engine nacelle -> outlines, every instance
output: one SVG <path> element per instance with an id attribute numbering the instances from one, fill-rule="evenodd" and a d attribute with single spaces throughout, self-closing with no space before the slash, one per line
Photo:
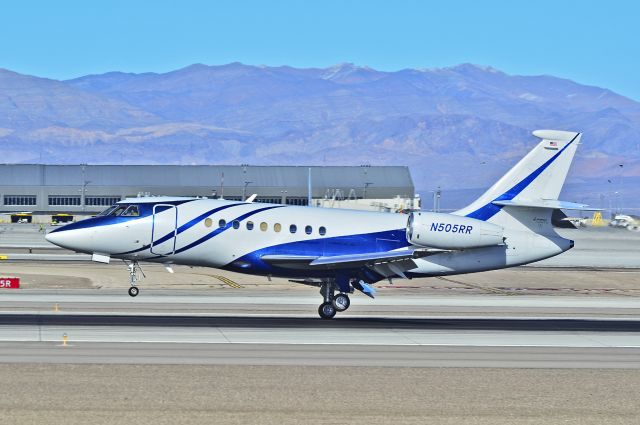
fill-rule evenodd
<path id="1" fill-rule="evenodd" d="M 408 242 L 414 245 L 443 249 L 458 249 L 479 248 L 504 244 L 503 227 L 476 219 L 448 214 L 428 212 L 412 212 L 408 219 L 406 235 Z"/>

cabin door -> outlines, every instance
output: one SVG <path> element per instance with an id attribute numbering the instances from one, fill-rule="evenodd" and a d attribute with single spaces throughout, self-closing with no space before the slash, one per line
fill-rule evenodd
<path id="1" fill-rule="evenodd" d="M 151 253 L 165 256 L 174 254 L 176 241 L 177 227 L 177 210 L 176 206 L 167 204 L 158 204 L 153 206 L 153 216 L 151 240 Z"/>

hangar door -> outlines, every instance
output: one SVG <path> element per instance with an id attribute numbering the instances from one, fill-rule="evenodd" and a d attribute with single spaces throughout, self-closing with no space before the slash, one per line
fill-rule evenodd
<path id="1" fill-rule="evenodd" d="M 176 206 L 167 204 L 158 204 L 153 206 L 153 217 L 151 241 L 151 253 L 158 255 L 170 255 L 174 253 L 175 249 L 177 226 L 177 210 Z"/>

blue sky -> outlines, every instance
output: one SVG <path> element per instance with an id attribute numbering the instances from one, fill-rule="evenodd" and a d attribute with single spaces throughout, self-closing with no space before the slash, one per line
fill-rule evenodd
<path id="1" fill-rule="evenodd" d="M 508 73 L 527 75 L 548 74 L 610 89 L 640 101 L 640 1 L 454 1 L 351 1 L 347 0 L 295 1 L 188 1 L 32 1 L 4 2 L 0 15 L 0 66 L 22 73 L 60 79 L 115 70 L 130 72 L 165 72 L 194 63 L 221 64 L 237 61 L 249 64 L 288 65 L 299 67 L 325 67 L 341 62 L 349 62 L 389 71 L 407 68 L 444 67 L 466 62 L 492 66 Z"/>

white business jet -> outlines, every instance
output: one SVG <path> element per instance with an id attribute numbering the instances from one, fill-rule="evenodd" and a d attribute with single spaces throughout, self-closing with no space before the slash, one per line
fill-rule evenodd
<path id="1" fill-rule="evenodd" d="M 384 279 L 440 276 L 484 271 L 512 267 L 537 261 L 563 253 L 573 247 L 574 242 L 559 236 L 552 227 L 551 216 L 554 209 L 582 209 L 587 206 L 557 200 L 581 137 L 580 133 L 538 129 L 533 134 L 542 140 L 505 175 L 479 198 L 468 206 L 451 214 L 417 211 L 408 215 L 192 198 L 154 197 L 125 199 L 95 217 L 70 224 L 52 231 L 45 236 L 47 240 L 64 248 L 90 254 L 95 261 L 109 262 L 113 258 L 126 261 L 130 274 L 129 296 L 138 296 L 139 261 L 162 263 L 169 268 L 174 264 L 210 267 L 256 275 L 284 277 L 303 284 L 320 286 L 323 301 L 318 310 L 320 317 L 328 319 L 350 307 L 349 295 L 357 290 L 371 297 L 375 294 L 373 284 Z"/>

